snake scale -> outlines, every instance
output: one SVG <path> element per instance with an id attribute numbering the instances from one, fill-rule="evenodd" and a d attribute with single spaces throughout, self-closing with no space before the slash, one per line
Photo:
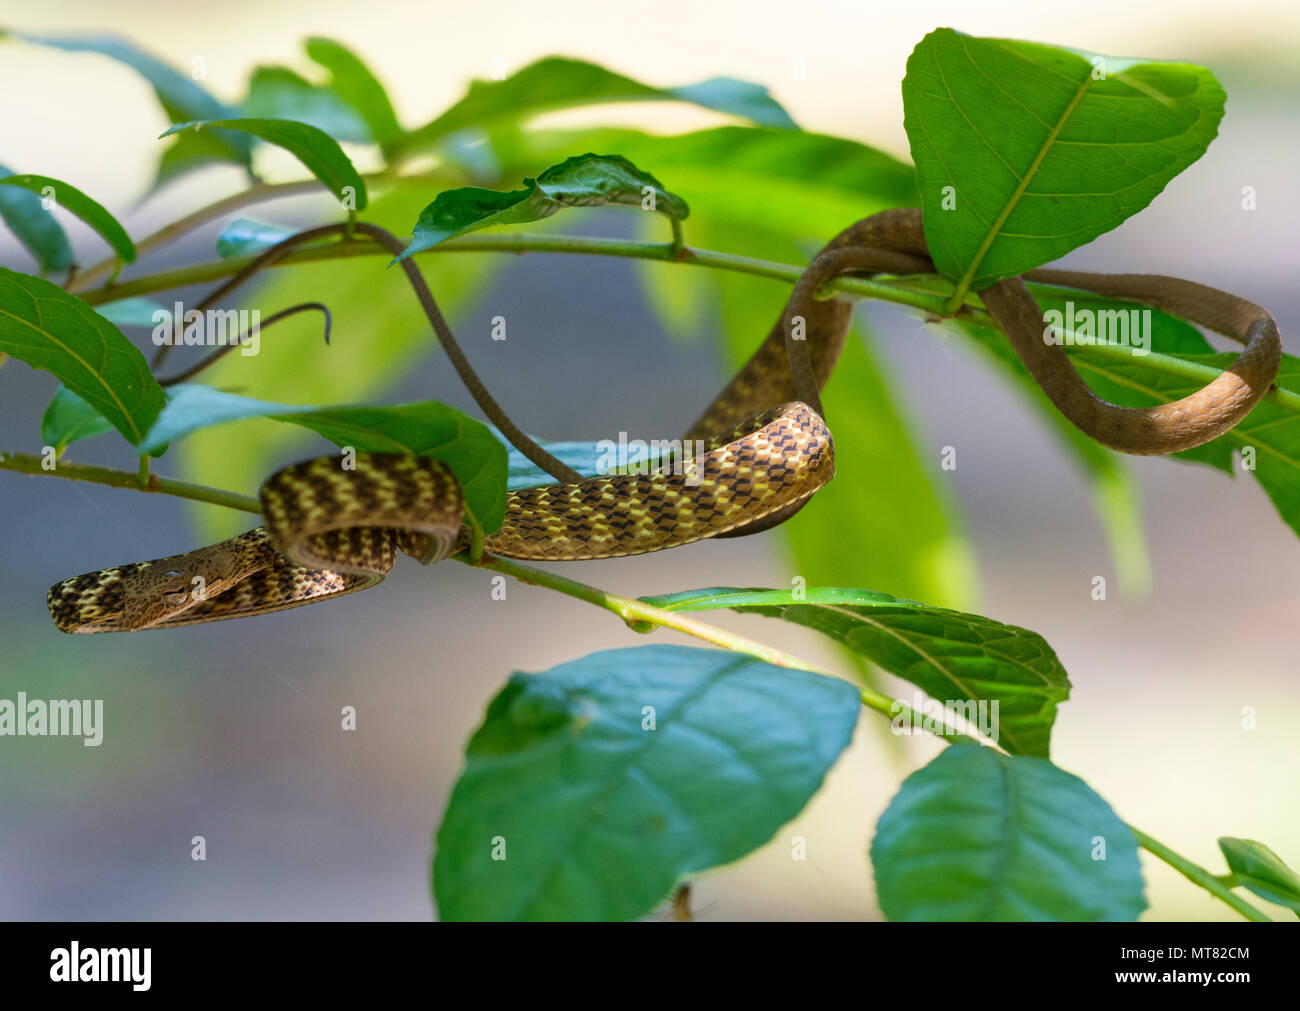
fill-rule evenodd
<path id="1" fill-rule="evenodd" d="M 504 525 L 484 541 L 488 552 L 519 559 L 578 560 L 641 554 L 712 537 L 752 534 L 780 523 L 802 507 L 834 474 L 834 445 L 819 398 L 844 344 L 853 309 L 846 301 L 815 297 L 825 283 L 839 275 L 932 273 L 919 210 L 901 209 L 876 213 L 841 232 L 817 255 L 799 278 L 784 311 L 755 353 L 683 436 L 706 444 L 698 468 L 581 478 L 531 444 L 519 446 L 560 481 L 508 493 Z M 174 627 L 276 611 L 365 589 L 384 579 L 400 550 L 427 564 L 468 546 L 460 487 L 446 466 L 430 458 L 395 454 L 357 454 L 354 469 L 344 470 L 341 457 L 321 457 L 284 468 L 266 479 L 260 494 L 265 525 L 222 543 L 167 558 L 103 569 L 58 582 L 47 595 L 50 612 L 59 630 L 80 633 Z M 1200 391 L 1174 402 L 1140 410 L 1108 404 L 1086 387 L 1060 345 L 1044 342 L 1044 316 L 1020 277 L 1002 281 L 980 293 L 985 306 L 1037 383 L 1062 414 L 1093 439 L 1122 452 L 1151 455 L 1176 452 L 1207 442 L 1234 427 L 1268 391 L 1280 365 L 1281 345 L 1275 321 L 1264 309 L 1236 296 L 1180 279 L 1154 275 L 1084 273 L 1044 269 L 1027 272 L 1025 278 L 1137 301 L 1159 308 L 1246 345 L 1233 365 Z M 429 316 L 464 379 L 463 359 L 435 306 Z"/>

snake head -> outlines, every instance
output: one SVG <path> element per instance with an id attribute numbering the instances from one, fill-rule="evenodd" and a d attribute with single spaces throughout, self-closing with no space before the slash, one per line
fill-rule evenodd
<path id="1" fill-rule="evenodd" d="M 150 628 L 184 611 L 206 598 L 202 588 L 206 585 L 202 561 L 190 556 L 175 556 L 140 567 L 122 578 L 122 630 L 136 630 Z"/>

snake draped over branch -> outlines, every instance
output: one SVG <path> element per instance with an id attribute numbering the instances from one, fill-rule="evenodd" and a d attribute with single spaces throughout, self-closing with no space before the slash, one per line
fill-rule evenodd
<path id="1" fill-rule="evenodd" d="M 796 513 L 834 474 L 834 445 L 819 398 L 844 344 L 854 308 L 844 300 L 816 298 L 821 287 L 838 275 L 933 273 L 918 209 L 876 213 L 838 234 L 803 271 L 780 318 L 757 351 L 682 436 L 705 444 L 702 458 L 647 474 L 615 474 L 585 478 L 544 451 L 513 424 L 475 376 L 413 261 L 400 261 L 448 355 L 480 407 L 517 448 L 558 482 L 509 492 L 503 525 L 483 541 L 487 552 L 517 559 L 582 560 L 641 554 L 713 537 L 746 535 L 768 529 Z M 66 579 L 50 589 L 47 600 L 55 626 L 68 633 L 86 633 L 175 627 L 277 611 L 358 591 L 382 581 L 401 550 L 427 564 L 470 546 L 460 486 L 444 463 L 414 455 L 362 453 L 346 471 L 339 457 L 321 457 L 280 469 L 260 489 L 264 525 L 227 541 L 167 558 L 119 565 Z M 1020 277 L 1005 279 L 980 293 L 984 305 L 1038 385 L 1066 418 L 1096 441 L 1122 452 L 1146 455 L 1173 453 L 1206 443 L 1236 426 L 1268 391 L 1280 366 L 1281 342 L 1270 313 L 1239 297 L 1189 281 L 1157 275 L 1089 273 L 1040 268 L 1024 278 L 1141 302 L 1245 344 L 1234 364 L 1206 386 L 1181 400 L 1147 408 L 1125 408 L 1101 400 L 1083 382 L 1060 345 L 1044 341 L 1044 316 Z M 348 225 L 329 225 L 299 233 L 267 251 L 205 300 L 212 303 L 299 244 L 342 232 Z M 400 254 L 401 241 L 377 226 L 356 223 L 352 228 Z"/>

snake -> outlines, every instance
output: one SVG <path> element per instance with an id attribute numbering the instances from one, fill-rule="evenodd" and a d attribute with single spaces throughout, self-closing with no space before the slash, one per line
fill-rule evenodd
<path id="1" fill-rule="evenodd" d="M 716 537 L 744 536 L 772 528 L 797 513 L 834 476 L 834 444 L 820 398 L 849 333 L 854 305 L 841 297 L 818 297 L 836 276 L 934 274 L 918 208 L 879 211 L 839 233 L 807 264 L 765 340 L 682 436 L 704 446 L 690 464 L 584 477 L 553 458 L 514 426 L 477 381 L 419 272 L 408 259 L 401 262 L 449 356 L 476 399 L 512 443 L 557 480 L 507 493 L 504 522 L 481 544 L 487 555 L 549 562 L 632 556 Z M 1239 423 L 1270 389 L 1281 363 L 1281 341 L 1274 317 L 1258 305 L 1218 289 L 1165 275 L 1095 273 L 1042 268 L 999 281 L 977 295 L 1047 399 L 1073 424 L 1101 444 L 1129 454 L 1156 455 L 1182 451 L 1215 439 Z M 318 457 L 275 471 L 259 489 L 263 525 L 223 542 L 170 557 L 113 566 L 66 579 L 52 587 L 46 599 L 56 628 L 71 634 L 170 628 L 274 612 L 363 590 L 383 580 L 402 552 L 428 565 L 472 545 L 461 487 L 447 464 L 415 454 L 357 453 L 348 467 L 345 456 Z M 1043 314 L 1024 280 L 1061 285 L 1162 310 L 1245 345 L 1236 360 L 1212 382 L 1183 399 L 1142 409 L 1114 405 L 1098 397 L 1079 376 L 1060 343 L 1045 341 Z M 248 269 L 264 266 L 298 242 L 338 231 L 325 225 L 273 247 Z M 397 252 L 403 244 L 375 225 L 353 225 Z"/>

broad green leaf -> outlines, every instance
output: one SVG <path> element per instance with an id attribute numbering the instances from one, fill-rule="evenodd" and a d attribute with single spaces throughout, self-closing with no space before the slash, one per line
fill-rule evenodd
<path id="1" fill-rule="evenodd" d="M 817 630 L 841 643 L 866 660 L 916 685 L 940 703 L 986 702 L 990 715 L 997 704 L 994 740 L 1011 753 L 1046 757 L 1057 705 L 1068 698 L 1070 684 L 1064 668 L 1047 642 L 1037 633 L 972 614 L 934 607 L 868 590 L 809 587 L 802 591 L 708 588 L 646 599 L 648 603 L 674 611 L 698 611 L 724 608 L 779 618 Z M 974 722 L 979 708 L 963 706 L 961 712 Z"/>
<path id="2" fill-rule="evenodd" d="M 299 159 L 336 199 L 343 200 L 351 195 L 355 197 L 355 209 L 363 210 L 368 202 L 365 183 L 336 141 L 322 130 L 307 124 L 281 119 L 230 118 L 226 119 L 179 123 L 160 136 L 165 137 L 185 131 L 221 128 L 244 132 L 283 148 Z"/>
<path id="3" fill-rule="evenodd" d="M 1232 837 L 1220 837 L 1218 844 L 1237 883 L 1265 900 L 1287 906 L 1300 915 L 1300 877 L 1272 849 L 1257 841 Z"/>
<path id="4" fill-rule="evenodd" d="M 107 209 L 71 184 L 46 176 L 30 174 L 20 174 L 0 178 L 0 184 L 22 188 L 44 196 L 50 196 L 57 206 L 61 206 L 93 228 L 110 245 L 121 260 L 128 264 L 136 259 L 136 249 L 126 230 Z"/>
<path id="5" fill-rule="evenodd" d="M 399 377 L 406 374 L 437 342 L 403 271 L 386 269 L 385 257 L 319 261 L 269 273 L 256 290 L 241 290 L 232 306 L 267 310 L 310 301 L 327 301 L 334 318 L 332 345 L 322 346 L 319 321 L 305 317 L 286 319 L 266 334 L 256 359 L 232 353 L 203 372 L 206 384 L 237 389 L 253 398 L 292 403 L 341 403 L 380 400 Z M 244 488 L 262 480 L 268 472 L 300 455 L 309 438 L 291 426 L 274 428 L 252 421 L 212 432 L 197 432 L 176 449 L 184 477 L 213 487 Z M 416 261 L 452 326 L 487 292 L 491 275 L 501 267 L 501 258 L 482 256 L 425 256 Z M 441 187 L 431 183 L 409 183 L 375 200 L 361 218 L 395 231 L 405 230 Z M 238 517 L 229 511 L 196 503 L 192 510 L 204 536 L 221 539 L 239 531 Z M 227 451 L 233 440 L 241 446 L 238 454 Z"/>
<path id="6" fill-rule="evenodd" d="M 403 259 L 434 246 L 450 238 L 493 225 L 532 223 L 551 216 L 566 208 L 605 206 L 644 207 L 646 199 L 653 198 L 653 209 L 679 221 L 689 215 L 689 207 L 678 197 L 666 191 L 656 178 L 620 156 L 588 153 L 549 167 L 535 179 L 524 179 L 525 189 L 505 192 L 470 186 L 445 192 L 421 212 L 414 229 L 414 239 L 398 258 Z"/>
<path id="7" fill-rule="evenodd" d="M 290 120 L 316 127 L 338 141 L 368 143 L 372 141 L 369 129 L 357 111 L 330 88 L 314 84 L 288 68 L 277 66 L 258 66 L 250 77 L 247 94 L 240 107 L 241 115 L 255 119 Z"/>
<path id="8" fill-rule="evenodd" d="M 923 38 L 909 58 L 903 86 L 904 122 L 917 172 L 928 245 L 937 270 L 958 285 L 959 292 L 983 289 L 997 281 L 1050 261 L 1112 229 L 1150 203 L 1174 177 L 1199 158 L 1216 135 L 1226 96 L 1209 70 L 1191 64 L 1105 57 L 1028 42 L 971 37 L 943 27 Z"/>
<path id="9" fill-rule="evenodd" d="M 357 111 L 365 122 L 372 137 L 386 153 L 403 132 L 383 85 L 357 56 L 337 41 L 321 37 L 310 37 L 305 42 L 307 56 L 330 72 L 331 78 L 328 87 Z"/>
<path id="10" fill-rule="evenodd" d="M 493 702 L 466 751 L 466 764 L 438 832 L 433 886 L 442 920 L 628 920 L 647 913 L 682 876 L 734 861 L 764 844 L 808 802 L 851 737 L 860 707 L 857 690 L 849 683 L 720 651 L 670 645 L 603 651 L 538 674 L 515 674 Z M 492 858 L 495 839 L 504 839 L 506 860 Z"/>
<path id="11" fill-rule="evenodd" d="M 397 146 L 404 152 L 426 147 L 451 134 L 471 127 L 484 128 L 503 121 L 522 122 L 548 110 L 631 101 L 683 101 L 744 118 L 761 125 L 798 129 L 783 108 L 759 85 L 723 77 L 676 88 L 658 88 L 646 85 L 592 63 L 559 57 L 547 57 L 527 66 L 499 81 L 474 80 L 463 98 L 431 122 L 401 138 Z"/>
<path id="12" fill-rule="evenodd" d="M 0 32 L 0 37 L 8 36 L 25 42 L 53 47 L 68 52 L 100 54 L 128 66 L 144 77 L 153 88 L 169 120 L 173 122 L 224 118 L 233 112 L 198 84 L 191 72 L 181 72 L 120 37 L 109 35 L 78 35 L 58 36 Z M 154 188 L 197 165 L 216 160 L 233 161 L 247 168 L 251 165 L 251 141 L 240 133 L 218 131 L 205 138 L 200 158 L 197 144 L 183 137 L 164 154 Z"/>
<path id="13" fill-rule="evenodd" d="M 1146 905 L 1135 837 L 1128 827 L 1087 783 L 1040 758 L 1006 757 L 988 748 L 956 744 L 906 780 L 878 823 L 871 854 L 880 908 L 893 921 L 1134 921 Z"/>
<path id="14" fill-rule="evenodd" d="M 463 488 L 467 513 L 488 535 L 499 528 L 505 513 L 506 455 L 503 447 L 485 425 L 447 406 L 432 401 L 390 406 L 347 406 L 326 408 L 259 401 L 198 385 L 173 387 L 173 395 L 140 447 L 143 452 L 156 451 L 196 431 L 238 420 L 266 418 L 311 429 L 341 447 L 350 446 L 358 452 L 387 453 L 408 452 L 440 460 L 451 468 Z"/>
<path id="15" fill-rule="evenodd" d="M 138 443 L 157 417 L 164 401 L 162 390 L 151 374 L 142 354 L 110 323 L 79 298 L 42 279 L 0 268 L 0 350 L 36 368 L 48 370 L 93 406 L 133 444 Z"/>
<path id="16" fill-rule="evenodd" d="M 244 218 L 239 218 L 227 224 L 218 237 L 215 250 L 222 259 L 260 253 L 293 235 L 294 230 L 275 225 Z"/>
<path id="17" fill-rule="evenodd" d="M 61 225 L 43 205 L 42 198 L 37 194 L 10 187 L 0 188 L 0 217 L 37 262 L 42 273 L 65 270 L 74 262 L 73 250 Z M 0 165 L 0 178 L 14 175 L 5 165 Z"/>

